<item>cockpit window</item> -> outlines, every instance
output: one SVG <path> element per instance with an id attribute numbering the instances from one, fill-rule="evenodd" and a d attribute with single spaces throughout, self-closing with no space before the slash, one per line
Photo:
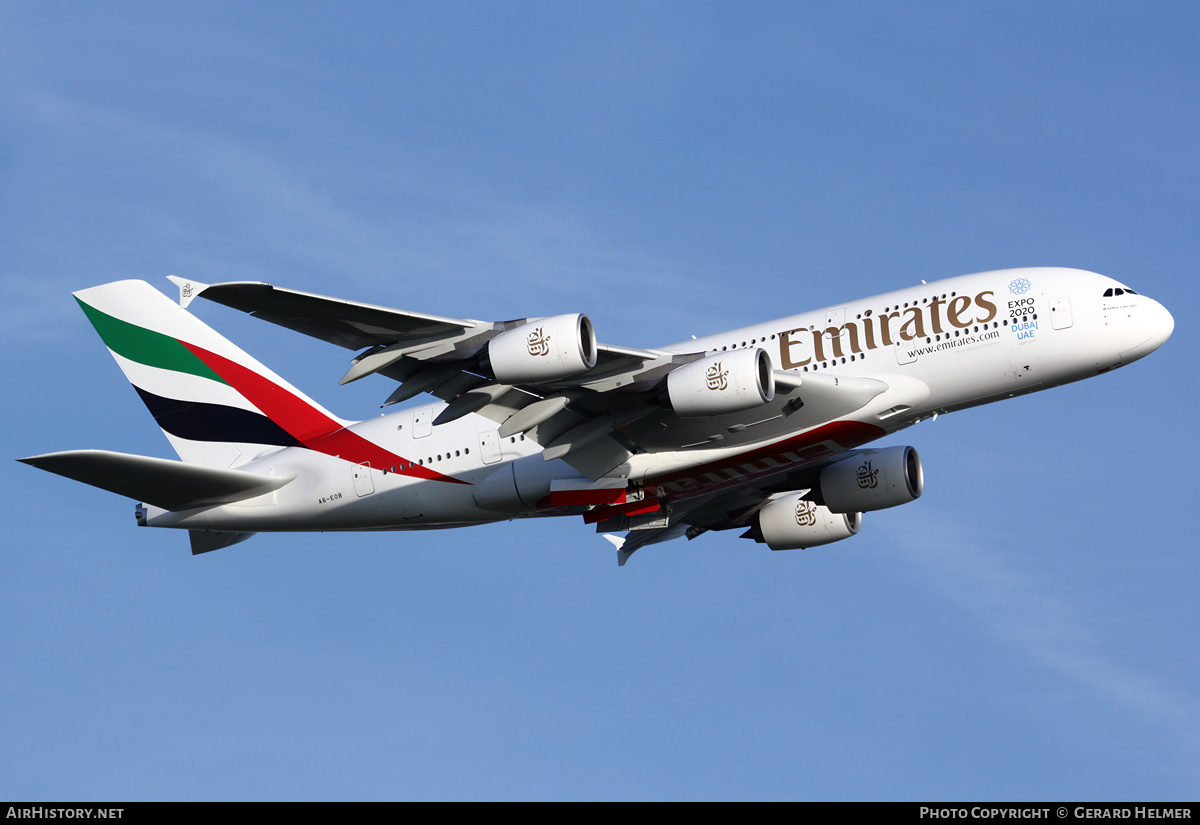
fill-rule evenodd
<path id="1" fill-rule="evenodd" d="M 1103 297 L 1110 297 L 1121 296 L 1126 294 L 1133 295 L 1138 295 L 1139 293 L 1126 287 L 1127 288 L 1109 288 L 1103 293 Z"/>

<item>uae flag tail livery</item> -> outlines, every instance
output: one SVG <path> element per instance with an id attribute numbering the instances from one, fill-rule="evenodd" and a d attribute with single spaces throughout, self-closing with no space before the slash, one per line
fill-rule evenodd
<path id="1" fill-rule="evenodd" d="M 183 462 L 224 469 L 248 462 L 269 448 L 313 445 L 344 429 L 351 422 L 341 421 L 276 374 L 145 282 L 128 280 L 75 292 L 74 296 Z"/>
<path id="2" fill-rule="evenodd" d="M 235 469 L 260 455 L 287 446 L 307 447 L 324 453 L 373 447 L 346 430 L 348 423 L 337 418 L 145 282 L 124 281 L 76 292 L 77 301 L 183 461 L 177 461 L 99 450 L 71 450 L 22 459 L 24 463 L 143 502 L 138 509 L 139 524 L 144 522 L 146 504 L 169 511 L 182 511 L 261 499 L 294 480 L 293 475 L 272 475 Z M 251 531 L 191 530 L 192 553 L 201 553 L 238 543 L 255 534 Z"/>

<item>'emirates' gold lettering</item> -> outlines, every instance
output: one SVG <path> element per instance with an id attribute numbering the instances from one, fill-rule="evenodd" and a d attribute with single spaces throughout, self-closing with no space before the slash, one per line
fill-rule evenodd
<path id="1" fill-rule="evenodd" d="M 918 338 L 926 337 L 924 325 L 923 313 L 920 307 L 914 306 L 905 310 L 905 314 L 909 316 L 901 328 L 900 333 L 900 337 L 907 342 Z"/>
<path id="2" fill-rule="evenodd" d="M 998 313 L 993 291 L 983 291 L 973 296 L 957 296 L 949 300 L 934 298 L 925 306 L 917 305 L 861 318 L 861 327 L 853 321 L 819 330 L 809 327 L 779 332 L 780 360 L 783 369 L 794 369 L 836 358 L 893 345 L 899 340 L 910 341 L 946 332 L 945 324 L 962 329 L 975 324 L 990 323 Z M 893 334 L 892 320 L 903 319 L 897 335 Z M 972 303 L 983 315 L 971 318 Z"/>
<path id="3" fill-rule="evenodd" d="M 793 340 L 793 336 L 806 332 L 808 330 L 791 330 L 780 333 L 779 337 L 780 343 L 780 358 L 783 369 L 787 370 L 809 365 L 812 361 L 812 356 L 810 355 L 802 360 L 798 360 L 803 353 L 803 341 Z M 793 347 L 800 350 L 798 354 Z"/>
<path id="4" fill-rule="evenodd" d="M 966 296 L 958 296 L 950 301 L 948 309 L 948 317 L 952 325 L 959 328 L 965 328 L 969 326 L 973 323 L 973 319 L 969 318 L 964 319 L 964 314 L 971 305 L 971 299 Z"/>

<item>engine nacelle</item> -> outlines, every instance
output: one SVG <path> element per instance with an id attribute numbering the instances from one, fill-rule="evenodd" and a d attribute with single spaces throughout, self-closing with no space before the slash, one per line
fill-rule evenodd
<path id="1" fill-rule="evenodd" d="M 764 349 L 754 348 L 726 352 L 686 364 L 670 372 L 667 377 L 667 394 L 671 406 L 678 415 L 686 417 L 709 416 L 748 410 L 773 400 L 775 391 L 774 373 L 770 357 Z"/>
<path id="2" fill-rule="evenodd" d="M 819 478 L 819 489 L 826 506 L 834 513 L 844 513 L 873 511 L 911 502 L 923 493 L 923 470 L 917 451 L 910 446 L 856 451 L 853 455 L 823 469 Z"/>
<path id="3" fill-rule="evenodd" d="M 772 550 L 783 550 L 809 548 L 828 544 L 855 535 L 861 527 L 861 513 L 834 513 L 825 507 L 803 498 L 803 493 L 794 493 L 772 502 L 758 512 L 758 524 L 762 539 Z"/>
<path id="4" fill-rule="evenodd" d="M 595 366 L 597 358 L 596 339 L 592 323 L 586 315 L 571 314 L 551 317 L 528 323 L 502 333 L 488 342 L 488 359 L 498 382 L 506 384 L 522 384 L 555 381 L 579 374 Z"/>

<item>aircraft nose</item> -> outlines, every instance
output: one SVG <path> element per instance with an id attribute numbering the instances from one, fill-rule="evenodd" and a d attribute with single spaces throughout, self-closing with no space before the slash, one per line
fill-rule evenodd
<path id="1" fill-rule="evenodd" d="M 1152 335 L 1160 345 L 1170 337 L 1174 328 L 1174 318 L 1166 308 L 1156 301 L 1149 299 L 1149 305 L 1147 309 L 1147 325 Z"/>
<path id="2" fill-rule="evenodd" d="M 1139 359 L 1158 349 L 1172 334 L 1174 327 L 1174 318 L 1165 307 L 1152 299 L 1141 296 L 1136 315 L 1136 337 L 1142 339 L 1137 345 L 1121 353 L 1121 360 L 1126 363 Z"/>

